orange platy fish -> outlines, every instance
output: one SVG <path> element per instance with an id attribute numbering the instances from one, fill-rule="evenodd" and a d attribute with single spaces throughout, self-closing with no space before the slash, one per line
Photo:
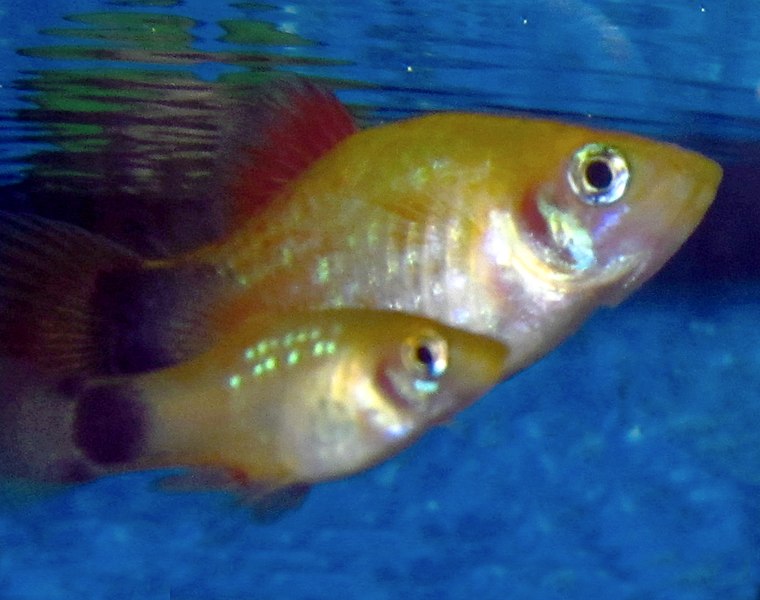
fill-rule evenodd
<path id="1" fill-rule="evenodd" d="M 68 225 L 7 216 L 0 218 L 0 327 L 5 353 L 39 362 L 54 372 L 133 373 L 173 364 L 203 351 L 252 313 L 347 307 L 393 310 L 422 315 L 456 327 L 497 338 L 510 347 L 505 377 L 532 363 L 578 327 L 596 307 L 620 302 L 663 265 L 695 228 L 712 201 L 722 174 L 719 166 L 707 158 L 679 147 L 632 135 L 543 120 L 462 113 L 433 114 L 359 131 L 335 96 L 303 81 L 279 86 L 260 103 L 267 107 L 251 130 L 249 147 L 237 152 L 223 175 L 237 218 L 228 236 L 194 251 L 163 260 L 147 260 L 104 239 Z M 189 328 L 193 329 L 178 346 L 174 332 Z"/>
<path id="2" fill-rule="evenodd" d="M 385 311 L 340 309 L 315 312 L 295 312 L 284 315 L 252 315 L 206 352 L 176 366 L 138 375 L 103 378 L 42 391 L 26 378 L 8 386 L 5 373 L 6 391 L 16 390 L 0 404 L 0 467 L 6 474 L 41 481 L 85 480 L 113 472 L 171 466 L 220 469 L 253 500 L 281 490 L 345 476 L 380 462 L 404 448 L 430 428 L 476 400 L 500 380 L 507 350 L 499 341 L 451 328 L 425 318 Z"/>

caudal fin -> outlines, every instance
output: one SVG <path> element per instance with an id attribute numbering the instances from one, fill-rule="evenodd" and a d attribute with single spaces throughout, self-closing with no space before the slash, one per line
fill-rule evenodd
<path id="1" fill-rule="evenodd" d="M 71 225 L 35 217 L 0 213 L 0 355 L 27 360 L 53 374 L 102 372 L 102 354 L 94 340 L 98 326 L 91 302 L 100 274 L 116 268 L 139 263 L 139 257 L 106 239 Z"/>
<path id="2" fill-rule="evenodd" d="M 52 376 L 93 376 L 138 373 L 168 366 L 189 358 L 205 349 L 215 334 L 208 313 L 227 282 L 211 266 L 188 263 L 149 266 L 139 256 L 107 239 L 71 225 L 39 218 L 0 213 L 0 356 L 28 361 Z"/>

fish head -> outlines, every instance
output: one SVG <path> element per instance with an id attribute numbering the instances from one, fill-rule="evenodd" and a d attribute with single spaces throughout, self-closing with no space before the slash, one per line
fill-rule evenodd
<path id="1" fill-rule="evenodd" d="M 343 322 L 335 347 L 334 360 L 327 371 L 321 371 L 319 384 L 311 389 L 308 404 L 287 415 L 280 441 L 292 471 L 299 480 L 311 482 L 342 477 L 378 463 L 406 447 L 431 427 L 478 399 L 501 380 L 507 352 L 503 344 L 487 337 L 451 328 L 421 317 L 387 311 L 341 309 L 324 312 L 325 319 L 338 318 Z"/>
<path id="2" fill-rule="evenodd" d="M 365 260 L 392 256 L 382 275 L 373 293 L 388 307 L 423 314 L 458 327 L 496 337 L 510 348 L 507 376 L 532 363 L 575 330 L 594 309 L 622 301 L 666 262 L 696 227 L 713 200 L 721 177 L 721 168 L 708 158 L 674 145 L 622 132 L 612 132 L 548 120 L 461 113 L 439 113 L 367 130 L 348 138 L 337 150 L 334 161 L 321 162 L 312 174 L 351 191 L 345 197 L 365 197 L 365 210 L 379 206 L 396 221 L 385 229 L 397 235 Z M 333 178 L 326 177 L 327 170 L 334 169 Z"/>
<path id="3" fill-rule="evenodd" d="M 525 265 L 563 291 L 594 296 L 596 304 L 615 304 L 626 297 L 658 270 L 671 257 L 698 225 L 713 200 L 722 175 L 720 166 L 704 156 L 673 145 L 628 134 L 607 132 L 560 124 L 547 124 L 557 128 L 554 137 L 547 143 L 548 135 L 538 136 L 523 153 L 534 156 L 544 171 L 519 192 L 515 215 L 519 240 L 517 247 Z"/>
<path id="4" fill-rule="evenodd" d="M 390 337 L 375 369 L 375 387 L 384 398 L 389 410 L 405 417 L 415 430 L 423 431 L 432 424 L 439 423 L 478 399 L 499 380 L 506 365 L 509 352 L 504 344 L 488 337 L 467 332 L 428 319 L 404 317 L 395 336 Z"/>

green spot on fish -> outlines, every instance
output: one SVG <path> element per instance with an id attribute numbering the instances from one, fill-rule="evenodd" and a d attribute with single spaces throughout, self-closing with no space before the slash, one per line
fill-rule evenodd
<path id="1" fill-rule="evenodd" d="M 293 262 L 294 254 L 291 248 L 285 247 L 282 251 L 282 262 L 283 266 L 290 266 Z"/>
<path id="2" fill-rule="evenodd" d="M 287 358 L 287 364 L 289 365 L 293 365 L 297 364 L 300 358 L 300 354 L 298 350 L 293 350 L 288 353 Z"/>
<path id="3" fill-rule="evenodd" d="M 325 283 L 329 280 L 330 272 L 330 268 L 328 259 L 323 257 L 319 260 L 316 273 L 317 277 L 317 281 L 320 283 Z"/>

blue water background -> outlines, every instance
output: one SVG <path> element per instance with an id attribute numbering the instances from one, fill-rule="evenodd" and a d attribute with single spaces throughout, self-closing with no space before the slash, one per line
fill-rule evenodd
<path id="1" fill-rule="evenodd" d="M 102 68 L 107 63 L 61 58 L 34 58 L 17 50 L 61 43 L 44 29 L 86 26 L 63 20 L 66 15 L 116 11 L 180 15 L 194 19 L 192 47 L 211 54 L 231 50 L 217 23 L 225 19 L 256 19 L 316 43 L 306 46 L 266 46 L 267 55 L 300 59 L 278 63 L 278 69 L 348 82 L 338 93 L 345 101 L 372 108 L 372 120 L 383 121 L 429 110 L 458 109 L 536 113 L 646 133 L 706 151 L 727 166 L 726 181 L 712 214 L 687 248 L 652 283 L 617 309 L 601 311 L 556 351 L 390 462 L 350 479 L 318 486 L 299 510 L 270 525 L 254 524 L 247 511 L 220 494 L 170 494 L 155 490 L 150 476 L 139 474 L 102 480 L 20 508 L 0 510 L 0 600 L 130 598 L 220 599 L 395 599 L 399 598 L 751 600 L 757 598 L 760 575 L 760 317 L 757 242 L 760 139 L 760 11 L 754 0 L 636 2 L 560 0 L 455 2 L 370 0 L 232 5 L 194 0 L 167 6 L 79 1 L 0 3 L 0 172 L 10 184 L 22 178 L 23 156 L 48 144 L 15 112 L 30 107 L 30 93 L 17 83 L 40 70 Z M 243 67 L 213 60 L 160 68 L 189 70 L 207 82 Z"/>

